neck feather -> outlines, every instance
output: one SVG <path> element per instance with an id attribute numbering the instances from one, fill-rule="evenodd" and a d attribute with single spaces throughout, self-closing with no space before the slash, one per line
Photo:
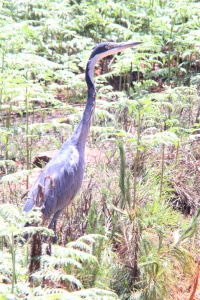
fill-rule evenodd
<path id="1" fill-rule="evenodd" d="M 78 142 L 79 146 L 84 148 L 88 135 L 90 128 L 92 116 L 95 108 L 95 104 L 96 96 L 95 88 L 93 80 L 94 68 L 95 64 L 96 63 L 89 60 L 87 66 L 85 74 L 85 77 L 88 89 L 87 101 L 86 104 L 81 121 L 80 122 L 71 139 L 75 139 L 75 142 Z"/>
<path id="2" fill-rule="evenodd" d="M 88 89 L 87 101 L 86 104 L 83 114 L 82 120 L 83 124 L 83 126 L 89 126 L 90 128 L 91 120 L 94 110 L 95 106 L 96 95 L 95 88 L 93 80 L 94 73 L 94 69 L 95 63 L 94 63 L 90 60 L 89 59 L 87 66 L 85 74 L 85 77 Z"/>

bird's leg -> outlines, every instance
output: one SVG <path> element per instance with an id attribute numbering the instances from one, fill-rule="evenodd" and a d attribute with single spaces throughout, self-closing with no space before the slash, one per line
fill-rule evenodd
<path id="1" fill-rule="evenodd" d="M 54 215 L 48 227 L 49 229 L 53 229 L 51 228 L 55 229 L 55 224 L 54 226 L 55 220 L 56 222 L 58 218 L 63 209 L 59 210 L 54 214 Z"/>
<path id="2" fill-rule="evenodd" d="M 57 219 L 54 221 L 53 230 L 56 235 L 56 231 Z"/>
<path id="3" fill-rule="evenodd" d="M 48 228 L 53 230 L 54 232 L 54 237 L 53 239 L 54 241 L 57 240 L 56 235 L 56 228 L 57 220 L 60 214 L 63 210 L 62 208 L 61 210 L 59 210 L 54 214 L 53 218 L 50 223 L 48 227 Z"/>
<path id="4" fill-rule="evenodd" d="M 53 228 L 52 228 L 54 232 L 54 235 L 51 239 L 52 243 L 55 244 L 56 244 L 58 239 L 57 238 L 56 231 L 57 219 L 56 219 L 53 224 Z"/>

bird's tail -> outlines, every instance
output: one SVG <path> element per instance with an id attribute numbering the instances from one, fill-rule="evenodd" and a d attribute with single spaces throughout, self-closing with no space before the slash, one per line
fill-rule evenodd
<path id="1" fill-rule="evenodd" d="M 23 211 L 27 212 L 31 210 L 34 206 L 36 203 L 34 197 L 31 195 L 29 193 L 25 204 L 23 208 Z"/>

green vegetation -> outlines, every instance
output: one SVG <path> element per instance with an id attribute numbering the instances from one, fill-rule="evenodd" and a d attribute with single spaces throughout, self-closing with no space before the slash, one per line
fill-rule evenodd
<path id="1" fill-rule="evenodd" d="M 28 1 L 7 0 L 0 2 L 0 181 L 0 299 L 103 299 L 144 300 L 193 299 L 198 290 L 199 247 L 200 181 L 199 173 L 200 167 L 200 103 L 200 3 L 196 1 L 165 1 L 161 0 L 131 1 L 104 1 L 68 0 Z M 40 211 L 30 211 L 27 216 L 21 213 L 24 201 L 21 197 L 33 182 L 32 176 L 39 170 L 33 167 L 34 158 L 38 153 L 58 149 L 74 130 L 80 118 L 86 97 L 86 84 L 84 80 L 84 72 L 91 50 L 99 41 L 114 41 L 141 40 L 145 42 L 136 49 L 130 49 L 113 58 L 109 57 L 99 63 L 96 70 L 97 103 L 86 154 L 87 162 L 84 182 L 81 192 L 59 219 L 57 245 L 48 244 L 52 231 L 43 226 Z M 35 258 L 40 268 L 34 272 L 31 268 L 31 255 L 34 242 L 33 235 L 45 235 L 40 255 Z M 37 222 L 37 227 L 25 227 L 27 220 Z M 25 233 L 30 237 L 24 241 Z"/>

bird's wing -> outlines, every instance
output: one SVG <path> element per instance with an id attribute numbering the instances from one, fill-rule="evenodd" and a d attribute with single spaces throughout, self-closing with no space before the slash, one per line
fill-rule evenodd
<path id="1" fill-rule="evenodd" d="M 43 206 L 43 212 L 47 220 L 50 216 L 52 214 L 68 205 L 75 195 L 80 188 L 82 182 L 84 169 L 84 161 L 82 156 L 80 156 L 78 151 L 76 147 L 70 144 L 67 148 L 60 150 L 58 154 L 47 164 L 35 183 L 33 187 L 28 194 L 28 198 L 24 207 L 23 211 L 28 211 L 35 205 Z"/>

